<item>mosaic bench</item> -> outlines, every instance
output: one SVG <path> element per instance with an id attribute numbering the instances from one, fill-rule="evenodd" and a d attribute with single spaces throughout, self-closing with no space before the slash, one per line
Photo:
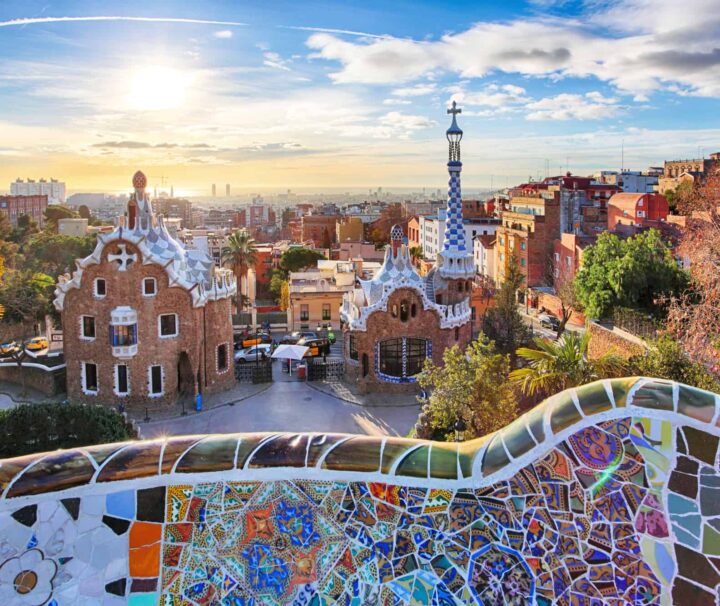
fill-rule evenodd
<path id="1" fill-rule="evenodd" d="M 165 605 L 380 604 L 715 604 L 720 581 L 720 474 L 718 463 L 720 396 L 660 379 L 628 378 L 590 384 L 552 397 L 496 434 L 464 443 L 436 443 L 406 439 L 326 434 L 242 434 L 180 437 L 53 452 L 0 461 L 0 604 L 25 606 L 95 604 Z"/>

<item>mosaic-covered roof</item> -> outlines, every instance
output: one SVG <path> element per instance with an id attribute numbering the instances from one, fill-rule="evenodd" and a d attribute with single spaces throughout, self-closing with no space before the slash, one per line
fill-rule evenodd
<path id="1" fill-rule="evenodd" d="M 236 281 L 232 271 L 215 267 L 213 260 L 205 251 L 186 248 L 171 235 L 165 226 L 162 217 L 157 217 L 153 214 L 150 199 L 145 191 L 146 179 L 144 174 L 139 171 L 132 177 L 135 190 L 128 203 L 128 208 L 134 208 L 135 217 L 126 216 L 114 231 L 108 234 L 98 234 L 96 248 L 86 259 L 76 261 L 77 268 L 72 275 L 61 276 L 56 287 L 54 305 L 59 310 L 63 309 L 65 295 L 70 288 L 79 288 L 83 271 L 87 266 L 100 263 L 106 248 L 128 242 L 137 247 L 142 255 L 144 264 L 153 263 L 162 266 L 168 274 L 170 285 L 182 287 L 190 292 L 195 307 L 202 306 L 209 300 L 231 297 L 236 293 Z"/>

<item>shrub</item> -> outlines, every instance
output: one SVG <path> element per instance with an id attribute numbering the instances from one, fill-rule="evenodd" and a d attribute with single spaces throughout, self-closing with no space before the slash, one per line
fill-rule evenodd
<path id="1" fill-rule="evenodd" d="M 71 404 L 44 403 L 23 405 L 11 409 L 0 411 L 0 435 L 4 437 L 0 445 L 0 458 L 5 458 L 40 452 L 127 440 L 133 437 L 124 417 L 117 411 L 99 406 Z"/>

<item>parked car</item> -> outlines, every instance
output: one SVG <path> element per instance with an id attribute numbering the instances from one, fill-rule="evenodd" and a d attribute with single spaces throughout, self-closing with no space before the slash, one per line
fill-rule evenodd
<path id="1" fill-rule="evenodd" d="M 309 348 L 303 357 L 317 357 L 323 355 L 323 350 L 329 353 L 330 345 L 330 341 L 326 338 L 301 338 L 296 345 L 305 346 Z"/>
<path id="2" fill-rule="evenodd" d="M 49 348 L 49 340 L 45 337 L 35 337 L 29 341 L 26 345 L 26 349 L 30 351 L 40 351 Z"/>
<path id="3" fill-rule="evenodd" d="M 547 328 L 554 331 L 558 330 L 560 324 L 559 320 L 555 317 L 547 314 L 541 314 L 539 317 L 541 327 Z"/>
<path id="4" fill-rule="evenodd" d="M 262 332 L 254 334 L 234 334 L 234 345 L 236 349 L 243 349 L 260 344 L 272 344 L 272 338 L 270 334 Z"/>
<path id="5" fill-rule="evenodd" d="M 317 334 L 315 332 L 305 331 L 295 331 L 281 338 L 280 343 L 283 344 L 297 344 L 301 339 L 306 338 L 312 339 L 317 338 Z"/>
<path id="6" fill-rule="evenodd" d="M 249 362 L 253 362 L 270 358 L 272 351 L 272 345 L 263 343 L 242 349 L 234 353 L 234 359 L 236 363 L 243 364 Z"/>
<path id="7" fill-rule="evenodd" d="M 16 352 L 20 349 L 16 341 L 11 341 L 1 344 L 0 345 L 0 355 L 6 356 Z"/>

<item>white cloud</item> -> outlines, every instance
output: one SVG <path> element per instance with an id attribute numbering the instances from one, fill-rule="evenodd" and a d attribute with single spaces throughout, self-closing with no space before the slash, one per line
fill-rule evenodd
<path id="1" fill-rule="evenodd" d="M 436 85 L 432 82 L 427 84 L 419 84 L 414 86 L 408 87 L 397 88 L 391 91 L 391 94 L 400 97 L 414 97 L 427 95 L 436 92 Z"/>
<path id="2" fill-rule="evenodd" d="M 610 3 L 587 3 L 589 10 L 578 18 L 529 17 L 504 23 L 480 22 L 463 32 L 448 34 L 437 40 L 426 41 L 394 38 L 347 40 L 325 33 L 313 34 L 306 43 L 314 52 L 312 56 L 339 63 L 340 67 L 329 75 L 337 83 L 391 83 L 408 82 L 439 73 L 455 73 L 464 78 L 478 78 L 497 71 L 550 78 L 593 76 L 616 87 L 624 92 L 642 96 L 659 89 L 676 90 L 685 94 L 720 97 L 720 21 L 717 17 L 717 0 L 686 0 L 680 10 L 674 0 L 620 0 Z"/>
<path id="3" fill-rule="evenodd" d="M 214 36 L 221 39 L 228 39 L 233 37 L 233 32 L 230 30 L 219 30 L 214 33 Z"/>
<path id="4" fill-rule="evenodd" d="M 544 98 L 530 103 L 526 106 L 530 111 L 527 115 L 527 120 L 590 120 L 614 117 L 623 110 L 623 107 L 617 104 L 617 99 L 604 97 L 599 92 L 591 92 L 584 95 L 563 93 L 553 97 Z"/>
<path id="5" fill-rule="evenodd" d="M 533 100 L 525 94 L 526 92 L 524 88 L 513 85 L 505 85 L 499 86 L 495 84 L 490 84 L 482 89 L 475 91 L 467 91 L 461 86 L 451 87 L 450 91 L 452 94 L 450 101 L 456 101 L 461 104 L 469 106 L 482 106 L 494 108 L 497 111 L 509 111 L 527 103 Z"/>
<path id="6" fill-rule="evenodd" d="M 413 102 L 407 99 L 397 98 L 387 98 L 382 101 L 383 105 L 409 105 Z"/>
<path id="7" fill-rule="evenodd" d="M 284 60 L 277 52 L 268 51 L 263 53 L 264 60 L 263 63 L 265 66 L 285 71 L 291 71 L 288 66 L 289 60 Z"/>

